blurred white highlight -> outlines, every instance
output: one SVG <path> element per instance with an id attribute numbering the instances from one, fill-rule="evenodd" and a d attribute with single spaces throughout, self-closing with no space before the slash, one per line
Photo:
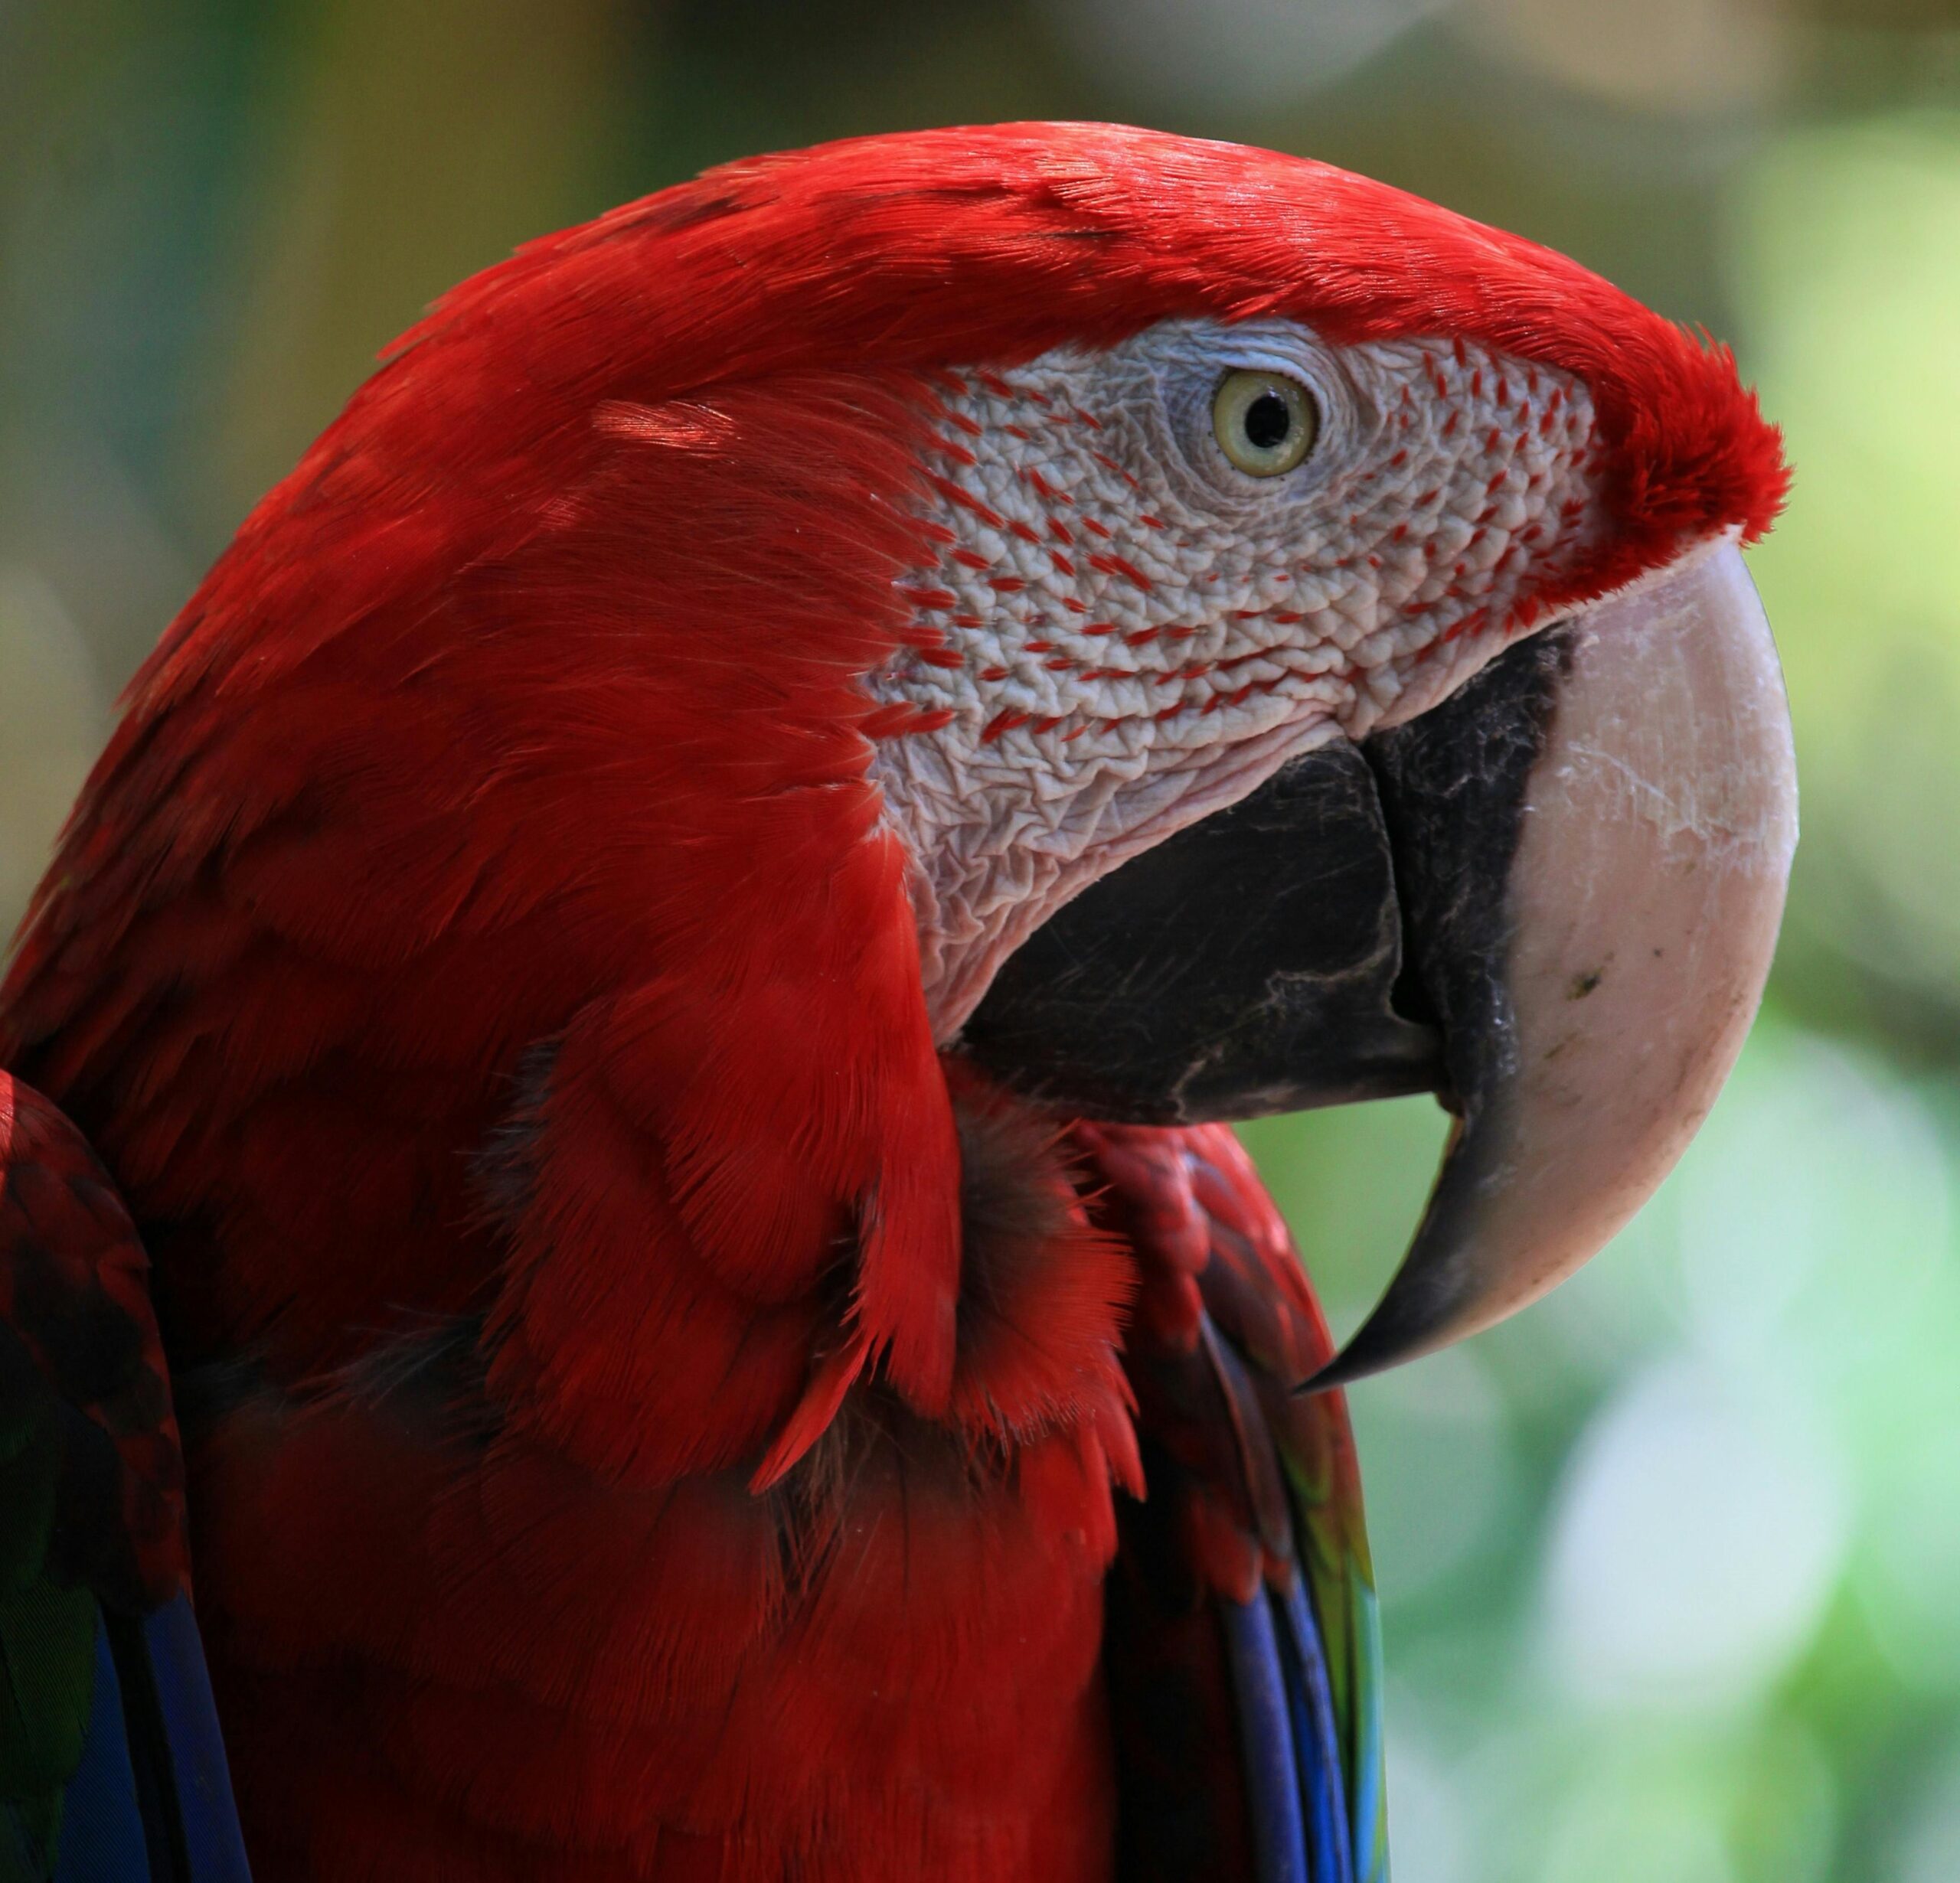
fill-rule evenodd
<path id="1" fill-rule="evenodd" d="M 1598 1705 L 1704 1711 L 1744 1704 L 1769 1686 L 1809 1642 L 1834 1586 L 1848 1539 L 1849 1497 L 1830 1431 L 1794 1399 L 1779 1405 L 1708 1367 L 1666 1361 L 1635 1377 L 1601 1411 L 1576 1447 L 1557 1499 L 1544 1597 L 1546 1642 L 1555 1677 L 1578 1699 Z"/>

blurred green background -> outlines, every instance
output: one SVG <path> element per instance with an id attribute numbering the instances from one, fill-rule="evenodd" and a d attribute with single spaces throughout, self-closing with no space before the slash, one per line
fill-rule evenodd
<path id="1" fill-rule="evenodd" d="M 1786 657 L 1804 775 L 1805 833 L 1777 982 L 1738 1076 L 1675 1179 L 1619 1244 L 1553 1300 L 1500 1331 L 1356 1392 L 1388 1638 L 1396 1870 L 1410 1883 L 1956 1883 L 1960 1865 L 1960 18 L 1942 0 L 0 0 L 0 917 L 18 911 L 129 671 L 246 511 L 432 295 L 521 240 L 735 155 L 863 130 L 1021 116 L 1111 116 L 1264 143 L 1348 164 L 1566 250 L 1662 309 L 1730 337 L 1788 436 L 1798 478 L 1785 521 L 1753 560 Z M 1412 1101 L 1249 1130 L 1341 1328 L 1352 1327 L 1400 1251 L 1441 1141 L 1439 1114 Z"/>

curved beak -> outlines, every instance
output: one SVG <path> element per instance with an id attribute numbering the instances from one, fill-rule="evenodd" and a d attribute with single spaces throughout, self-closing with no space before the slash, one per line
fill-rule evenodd
<path id="1" fill-rule="evenodd" d="M 1312 1388 L 1344 1384 L 1478 1331 L 1540 1297 L 1594 1255 L 1637 1211 L 1681 1156 L 1730 1070 L 1760 1001 L 1775 946 L 1797 834 L 1795 772 L 1787 702 L 1770 629 L 1738 549 L 1726 540 L 1583 613 L 1545 637 L 1559 667 L 1514 821 L 1498 817 L 1491 840 L 1515 833 L 1507 870 L 1479 877 L 1465 870 L 1479 846 L 1436 807 L 1479 788 L 1474 763 L 1503 733 L 1472 684 L 1434 713 L 1370 740 L 1404 888 L 1412 962 L 1440 1029 L 1459 1121 L 1415 1239 L 1381 1302 Z"/>
<path id="2" fill-rule="evenodd" d="M 1796 835 L 1795 772 L 1788 710 L 1772 638 L 1737 547 L 1726 539 L 1511 647 L 1439 705 L 1357 746 L 1341 740 L 1297 758 L 1249 796 L 1124 863 L 1056 912 L 1003 966 L 962 1036 L 965 1050 L 998 1077 L 1075 1115 L 1174 1125 L 1432 1090 L 1459 1121 L 1413 1242 L 1377 1309 L 1310 1388 L 1342 1384 L 1487 1327 L 1549 1290 L 1602 1246 L 1650 1196 L 1693 1135 L 1732 1066 L 1759 1004 L 1772 955 Z"/>

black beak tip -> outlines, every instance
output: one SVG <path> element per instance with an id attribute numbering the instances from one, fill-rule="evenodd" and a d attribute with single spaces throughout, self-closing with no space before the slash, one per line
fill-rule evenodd
<path id="1" fill-rule="evenodd" d="M 1367 1341 L 1365 1327 L 1357 1338 L 1321 1368 L 1295 1385 L 1292 1389 L 1295 1396 L 1308 1396 L 1344 1388 L 1373 1373 L 1386 1369 L 1399 1356 L 1391 1353 L 1373 1351 L 1380 1343 Z"/>

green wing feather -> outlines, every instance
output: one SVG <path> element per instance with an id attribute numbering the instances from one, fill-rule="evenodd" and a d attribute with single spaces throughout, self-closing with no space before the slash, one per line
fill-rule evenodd
<path id="1" fill-rule="evenodd" d="M 1125 1356 L 1145 1435 L 1159 1447 L 1152 1503 L 1188 1501 L 1196 1521 L 1159 1526 L 1181 1538 L 1191 1580 L 1236 1603 L 1301 1576 L 1325 1659 L 1357 1883 L 1385 1883 L 1388 1874 L 1383 1785 L 1381 1640 L 1356 1455 L 1343 1395 L 1301 1395 L 1293 1389 L 1331 1358 L 1333 1345 L 1289 1233 L 1245 1150 L 1227 1128 L 1216 1124 L 1169 1129 L 1084 1124 L 1074 1134 L 1103 1186 L 1095 1199 L 1098 1216 L 1126 1238 L 1138 1254 L 1143 1291 Z M 1198 1693 L 1204 1683 L 1189 1646 L 1166 1640 L 1161 1658 L 1164 1689 Z M 1125 1638 L 1132 1658 L 1151 1645 Z"/>
<path id="2" fill-rule="evenodd" d="M 1253 1363 L 1262 1411 L 1285 1480 L 1294 1547 L 1322 1640 L 1347 1792 L 1356 1883 L 1387 1883 L 1387 1866 L 1382 1712 L 1383 1680 L 1378 1610 L 1364 1517 L 1360 1473 L 1344 1395 L 1338 1391 L 1302 1396 L 1292 1389 L 1331 1359 L 1334 1347 L 1290 1233 L 1243 1147 L 1225 1127 L 1200 1127 L 1185 1133 L 1192 1160 L 1194 1197 L 1210 1220 L 1211 1258 L 1203 1286 L 1207 1307 Z"/>
<path id="3" fill-rule="evenodd" d="M 1281 1441 L 1281 1452 L 1296 1516 L 1298 1548 L 1326 1650 L 1334 1715 L 1340 1737 L 1355 1847 L 1356 1883 L 1386 1883 L 1387 1868 L 1382 1712 L 1383 1669 L 1378 1609 L 1353 1444 L 1344 1396 L 1336 1392 L 1297 1402 Z"/>

